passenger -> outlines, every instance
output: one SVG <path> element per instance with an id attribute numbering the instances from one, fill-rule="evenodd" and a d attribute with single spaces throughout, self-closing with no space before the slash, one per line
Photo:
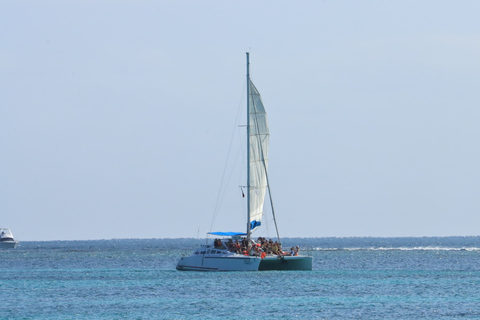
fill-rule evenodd
<path id="1" fill-rule="evenodd" d="M 224 249 L 225 247 L 220 239 L 215 239 L 214 246 L 215 248 L 220 249 Z"/>
<path id="2" fill-rule="evenodd" d="M 273 245 L 273 250 L 272 250 L 275 255 L 280 255 L 282 254 L 280 245 L 279 244 L 276 240 L 275 243 Z"/>
<path id="3" fill-rule="evenodd" d="M 243 237 L 242 242 L 242 248 L 243 248 L 247 249 L 249 244 L 248 243 L 248 242 L 245 237 L 244 239 Z"/>
<path id="4" fill-rule="evenodd" d="M 232 239 L 229 239 L 227 243 L 227 248 L 230 252 L 234 252 L 234 248 L 235 250 L 234 245 Z"/>
<path id="5" fill-rule="evenodd" d="M 264 242 L 266 241 L 262 242 L 261 249 L 262 247 L 263 252 L 266 252 L 267 251 L 268 243 L 269 242 Z"/>
<path id="6" fill-rule="evenodd" d="M 300 251 L 299 246 L 296 246 L 295 251 L 295 256 L 299 256 L 298 255 Z"/>
<path id="7" fill-rule="evenodd" d="M 255 248 L 255 256 L 260 256 L 262 252 L 260 247 L 259 245 L 261 244 L 258 244 Z"/>
<path id="8" fill-rule="evenodd" d="M 235 242 L 234 247 L 236 252 L 240 254 L 241 252 L 241 247 L 239 242 L 237 241 L 239 240 L 235 240 Z"/>
<path id="9" fill-rule="evenodd" d="M 274 254 L 273 251 L 273 244 L 272 244 L 269 242 L 268 241 L 267 248 L 267 254 Z"/>
<path id="10" fill-rule="evenodd" d="M 295 248 L 293 247 L 291 247 L 290 256 L 294 256 L 295 254 Z"/>

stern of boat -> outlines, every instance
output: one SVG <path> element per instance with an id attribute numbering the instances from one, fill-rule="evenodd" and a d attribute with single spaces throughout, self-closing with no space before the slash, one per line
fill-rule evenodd
<path id="1" fill-rule="evenodd" d="M 279 270 L 287 270 L 304 271 L 308 271 L 312 270 L 312 257 L 308 256 L 267 256 L 261 260 L 258 271 Z"/>

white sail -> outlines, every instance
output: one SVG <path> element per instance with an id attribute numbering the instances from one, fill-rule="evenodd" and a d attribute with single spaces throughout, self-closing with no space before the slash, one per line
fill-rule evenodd
<path id="1" fill-rule="evenodd" d="M 249 114 L 250 120 L 250 147 L 248 151 L 250 154 L 250 171 L 250 191 L 249 195 L 250 207 L 250 227 L 251 231 L 260 226 L 263 213 L 264 202 L 267 185 L 268 150 L 269 140 L 269 133 L 266 114 L 259 92 L 251 81 L 249 81 L 250 94 L 249 99 L 250 110 Z"/>

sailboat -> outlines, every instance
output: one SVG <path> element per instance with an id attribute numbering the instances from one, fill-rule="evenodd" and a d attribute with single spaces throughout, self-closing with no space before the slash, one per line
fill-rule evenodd
<path id="1" fill-rule="evenodd" d="M 246 55 L 247 63 L 247 171 L 247 221 L 246 232 L 209 232 L 210 235 L 222 237 L 217 239 L 212 243 L 203 245 L 198 248 L 189 256 L 181 257 L 175 269 L 183 271 L 251 271 L 274 270 L 312 270 L 312 257 L 296 255 L 293 250 L 289 253 L 280 252 L 277 246 L 275 251 L 268 250 L 261 251 L 266 247 L 263 240 L 252 240 L 252 232 L 261 226 L 266 192 L 268 188 L 271 207 L 275 223 L 278 239 L 280 239 L 274 213 L 268 176 L 268 160 L 269 132 L 266 114 L 260 94 L 250 78 L 250 70 L 249 54 L 247 51 Z"/>

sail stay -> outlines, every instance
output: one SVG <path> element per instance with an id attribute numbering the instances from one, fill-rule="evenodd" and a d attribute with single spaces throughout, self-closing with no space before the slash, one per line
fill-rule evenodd
<path id="1" fill-rule="evenodd" d="M 267 184 L 268 151 L 269 139 L 269 132 L 266 114 L 260 94 L 250 79 L 249 82 L 249 120 L 250 124 L 249 137 L 249 176 L 249 192 L 250 210 L 249 214 L 250 220 L 250 232 L 261 225 L 261 221 L 262 217 Z"/>

